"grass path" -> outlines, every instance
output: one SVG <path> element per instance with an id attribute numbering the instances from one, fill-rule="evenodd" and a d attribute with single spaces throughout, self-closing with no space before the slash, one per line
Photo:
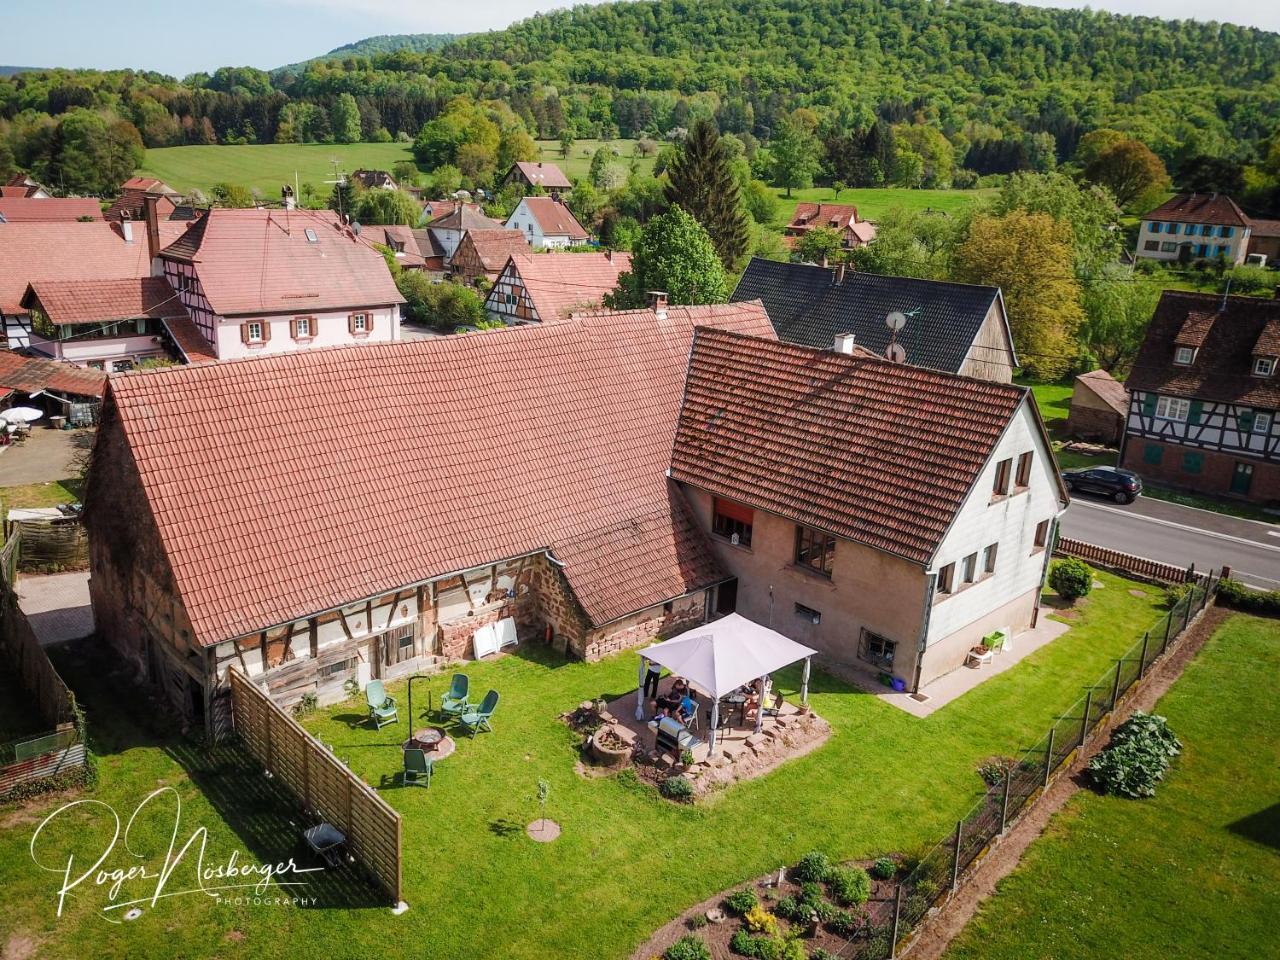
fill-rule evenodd
<path id="1" fill-rule="evenodd" d="M 557 717 L 584 699 L 634 690 L 635 654 L 623 654 L 595 664 L 565 662 L 537 647 L 468 668 L 474 686 L 502 692 L 494 734 L 460 742 L 456 754 L 440 764 L 430 789 L 386 787 L 382 795 L 404 815 L 404 877 L 409 913 L 394 919 L 384 908 L 348 902 L 332 884 L 319 887 L 320 909 L 228 908 L 190 897 L 166 901 L 126 928 L 107 927 L 94 913 L 102 895 L 86 892 L 62 920 L 53 919 L 53 878 L 33 868 L 26 849 L 33 823 L 56 805 L 48 800 L 16 813 L 0 809 L 0 876 L 5 876 L 7 909 L 0 917 L 0 946 L 8 931 L 40 942 L 40 957 L 69 958 L 130 956 L 309 958 L 340 943 L 342 956 L 366 956 L 408 943 L 424 958 L 621 958 L 670 917 L 719 890 L 820 847 L 841 858 L 916 850 L 939 838 L 982 791 L 976 764 L 993 754 L 1010 754 L 1038 739 L 1056 712 L 1070 704 L 1159 614 L 1160 593 L 1100 573 L 1104 587 L 1087 598 L 1068 634 L 933 715 L 919 720 L 816 672 L 811 701 L 835 730 L 826 746 L 757 780 L 734 786 L 698 807 L 679 807 L 615 778 L 585 779 L 575 773 L 575 738 Z M 237 847 L 262 862 L 299 853 L 288 814 L 263 795 L 264 778 L 228 757 L 205 757 L 174 732 L 149 732 L 145 704 L 135 704 L 99 663 L 66 663 L 70 683 L 88 707 L 95 749 L 103 755 L 102 783 L 94 796 L 127 812 L 155 784 L 172 783 L 184 797 L 184 830 L 209 827 L 211 857 L 224 858 Z M 375 786 L 400 767 L 399 743 L 410 731 L 404 684 L 390 687 L 404 708 L 400 725 L 375 732 L 364 726 L 362 704 L 351 701 L 307 717 L 306 725 Z M 533 796 L 539 776 L 552 784 L 547 811 L 565 830 L 553 845 L 532 844 L 522 834 L 522 826 L 537 815 Z M 102 823 L 75 836 L 82 849 L 101 842 Z M 793 670 L 778 678 L 783 690 L 795 692 L 799 674 Z M 425 704 L 425 684 L 416 684 L 414 705 Z M 437 698 L 446 679 L 431 681 Z"/>
<path id="2" fill-rule="evenodd" d="M 1223 957 L 1273 957 L 1276 945 L 1275 920 L 1280 914 L 1280 740 L 1280 702 L 1274 692 L 1280 674 L 1280 620 L 1235 615 L 1221 627 L 1158 706 L 1185 747 L 1153 799 L 1134 801 L 1082 792 L 1073 799 L 953 945 L 947 960 L 1086 960 L 1106 956 L 1138 960 L 1216 960 Z"/>

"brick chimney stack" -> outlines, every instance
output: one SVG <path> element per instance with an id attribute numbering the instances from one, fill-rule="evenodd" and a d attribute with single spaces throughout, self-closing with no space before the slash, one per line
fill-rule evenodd
<path id="1" fill-rule="evenodd" d="M 660 320 L 665 319 L 667 315 L 668 295 L 666 292 L 658 291 L 648 291 L 648 306 Z"/>
<path id="2" fill-rule="evenodd" d="M 144 197 L 145 216 L 149 256 L 153 259 L 157 257 L 160 251 L 160 245 L 158 207 L 158 196 L 149 194 Z"/>

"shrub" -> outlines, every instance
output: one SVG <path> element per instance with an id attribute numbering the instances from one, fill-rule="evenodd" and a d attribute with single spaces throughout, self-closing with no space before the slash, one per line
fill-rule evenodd
<path id="1" fill-rule="evenodd" d="M 775 955 L 778 960 L 808 960 L 808 955 L 803 943 L 797 936 L 788 936 L 781 941 L 780 946 Z"/>
<path id="2" fill-rule="evenodd" d="M 814 851 L 805 855 L 799 862 L 793 872 L 793 877 L 798 881 L 819 882 L 824 881 L 831 867 L 830 859 L 822 852 Z"/>
<path id="3" fill-rule="evenodd" d="M 685 749 L 681 753 L 680 761 L 685 767 L 693 765 L 695 759 L 692 750 Z"/>
<path id="4" fill-rule="evenodd" d="M 672 776 L 664 780 L 660 786 L 660 792 L 666 798 L 679 801 L 688 801 L 692 799 L 693 793 L 693 787 L 689 780 L 682 776 Z"/>
<path id="5" fill-rule="evenodd" d="M 744 929 L 738 929 L 732 936 L 730 942 L 730 948 L 733 952 L 742 956 L 759 960 L 776 960 L 777 945 L 770 938 L 759 936 L 753 936 Z"/>
<path id="6" fill-rule="evenodd" d="M 1164 605 L 1171 609 L 1179 606 L 1183 601 L 1187 597 L 1193 592 L 1193 586 L 1189 583 L 1175 584 L 1167 586 L 1164 591 Z"/>
<path id="7" fill-rule="evenodd" d="M 757 905 L 747 912 L 743 918 L 749 930 L 753 933 L 763 934 L 774 937 L 778 932 L 778 921 L 776 916 L 759 905 Z"/>
<path id="8" fill-rule="evenodd" d="M 1138 712 L 1115 730 L 1106 749 L 1091 760 L 1088 769 L 1095 784 L 1106 793 L 1133 798 L 1140 798 L 1154 795 L 1156 783 L 1163 778 L 1170 759 L 1181 751 L 1181 744 L 1168 728 L 1165 718 Z"/>
<path id="9" fill-rule="evenodd" d="M 698 913 L 690 917 L 687 922 L 690 929 L 696 930 L 701 929 L 707 926 L 709 922 L 705 913 Z"/>
<path id="10" fill-rule="evenodd" d="M 1221 581 L 1216 598 L 1225 605 L 1242 610 L 1264 614 L 1280 615 L 1280 590 L 1266 591 L 1254 590 L 1235 580 L 1225 579 Z"/>
<path id="11" fill-rule="evenodd" d="M 870 877 L 864 869 L 857 867 L 834 867 L 828 876 L 828 885 L 835 900 L 842 905 L 859 905 L 866 902 L 870 895 L 871 886 Z"/>
<path id="12" fill-rule="evenodd" d="M 1077 558 L 1067 558 L 1053 562 L 1049 575 L 1049 584 L 1068 604 L 1088 594 L 1092 590 L 1093 572 L 1085 562 Z"/>
<path id="13" fill-rule="evenodd" d="M 725 905 L 730 912 L 740 916 L 744 915 L 757 906 L 759 901 L 754 891 L 748 888 L 735 892 L 726 898 Z"/>
<path id="14" fill-rule="evenodd" d="M 839 910 L 826 923 L 829 930 L 839 936 L 849 939 L 859 936 L 866 931 L 869 925 L 869 914 L 864 909 L 856 911 Z"/>
<path id="15" fill-rule="evenodd" d="M 799 900 L 792 896 L 786 896 L 778 900 L 774 906 L 774 913 L 778 916 L 789 921 L 799 921 L 806 916 L 805 908 Z"/>
<path id="16" fill-rule="evenodd" d="M 664 960 L 711 960 L 711 955 L 709 949 L 705 943 L 696 937 L 685 935 L 667 948 L 663 955 Z"/>
<path id="17" fill-rule="evenodd" d="M 871 873 L 876 877 L 882 880 L 887 880 L 892 878 L 897 872 L 897 864 L 892 858 L 886 857 L 880 857 L 874 863 L 871 869 Z"/>
<path id="18" fill-rule="evenodd" d="M 802 904 L 811 907 L 815 905 L 823 899 L 823 892 L 820 884 L 812 881 L 806 881 L 800 885 L 800 900 Z"/>
<path id="19" fill-rule="evenodd" d="M 815 949 L 811 955 L 810 960 L 838 960 L 837 956 L 820 947 Z"/>

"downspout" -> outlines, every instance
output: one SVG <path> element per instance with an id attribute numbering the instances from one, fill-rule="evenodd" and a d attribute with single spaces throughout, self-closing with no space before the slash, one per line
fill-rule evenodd
<path id="1" fill-rule="evenodd" d="M 921 625 L 918 641 L 918 647 L 917 662 L 911 692 L 918 694 L 923 665 L 923 658 L 926 648 L 932 608 L 934 600 L 936 585 L 936 574 L 926 574 L 926 584 L 925 599 Z"/>

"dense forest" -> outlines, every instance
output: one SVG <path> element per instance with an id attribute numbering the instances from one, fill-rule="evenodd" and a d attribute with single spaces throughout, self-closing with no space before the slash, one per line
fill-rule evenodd
<path id="1" fill-rule="evenodd" d="M 438 34 L 415 34 L 377 35 L 340 46 L 321 56 L 280 68 L 277 72 L 299 72 L 311 63 L 322 60 L 343 59 L 349 57 L 365 57 L 404 50 L 420 53 L 436 51 L 462 36 L 461 34 L 442 33 Z"/>
<path id="2" fill-rule="evenodd" d="M 1048 170 L 1098 154 L 1085 135 L 1104 130 L 1103 148 L 1120 135 L 1136 144 L 1109 166 L 1162 164 L 1174 186 L 1231 191 L 1258 213 L 1275 213 L 1280 197 L 1268 169 L 1276 164 L 1280 124 L 1280 35 L 1236 26 L 1018 6 L 989 0 L 659 0 L 583 7 L 536 16 L 500 31 L 466 36 L 373 37 L 302 65 L 272 72 L 233 66 L 177 79 L 149 72 L 50 70 L 0 78 L 0 169 L 28 169 L 62 191 L 109 193 L 146 147 L 186 144 L 414 140 L 460 98 L 492 110 L 504 132 L 546 139 L 580 138 L 674 140 L 703 118 L 742 141 L 761 178 L 789 188 L 815 182 L 867 186 L 973 187 L 983 177 Z M 778 176 L 768 176 L 779 158 L 797 158 Z M 757 144 L 767 144 L 774 154 L 755 162 Z M 485 179 L 458 163 L 475 186 Z M 487 175 L 489 163 L 469 163 Z"/>

